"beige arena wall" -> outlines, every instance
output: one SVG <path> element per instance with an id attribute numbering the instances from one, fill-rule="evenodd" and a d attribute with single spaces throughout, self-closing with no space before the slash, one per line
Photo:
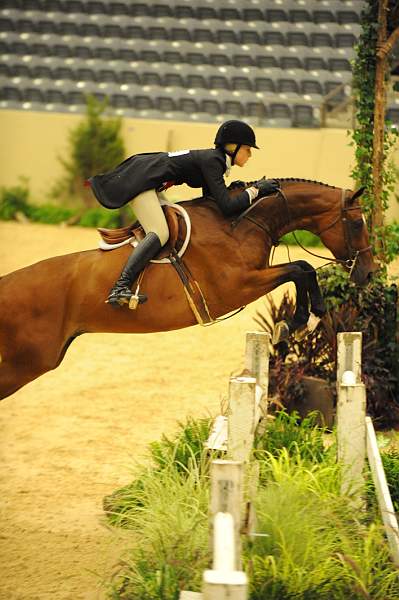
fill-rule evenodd
<path id="1" fill-rule="evenodd" d="M 342 187 L 353 188 L 350 172 L 353 164 L 353 149 L 349 144 L 349 138 L 346 129 L 290 129 L 256 128 L 257 140 L 261 150 L 253 150 L 253 157 L 244 169 L 234 168 L 230 179 L 255 179 L 265 175 L 269 177 L 298 177 L 316 180 Z M 81 115 L 60 114 L 1 110 L 0 115 L 0 186 L 11 186 L 16 184 L 19 176 L 27 176 L 33 201 L 40 203 L 48 200 L 48 190 L 63 171 L 58 156 L 66 156 L 68 145 L 68 133 L 82 119 Z M 216 128 L 214 124 L 159 121 L 139 119 L 123 119 L 123 133 L 127 156 L 135 153 L 157 151 L 171 151 L 189 148 L 206 148 L 212 146 Z M 197 196 L 199 192 L 182 185 L 167 192 L 170 199 L 188 199 Z M 388 212 L 388 220 L 399 220 L 399 204 L 393 195 Z M 399 167 L 399 144 L 394 153 L 394 161 Z"/>

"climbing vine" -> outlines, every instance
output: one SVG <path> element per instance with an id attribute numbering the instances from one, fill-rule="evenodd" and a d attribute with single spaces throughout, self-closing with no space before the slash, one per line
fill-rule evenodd
<path id="1" fill-rule="evenodd" d="M 372 169 L 375 96 L 375 86 L 378 21 L 378 0 L 367 0 L 364 7 L 361 20 L 362 30 L 356 49 L 357 55 L 353 68 L 353 87 L 356 116 L 356 124 L 352 133 L 352 143 L 355 148 L 355 165 L 351 174 L 359 186 L 365 186 L 365 191 L 362 197 L 363 207 L 369 223 L 375 204 L 373 193 L 373 174 Z M 381 199 L 383 211 L 387 209 L 390 194 L 393 192 L 397 176 L 393 162 L 389 158 L 390 152 L 397 140 L 398 132 L 395 128 L 386 127 L 384 137 L 384 161 L 381 175 L 382 179 L 382 195 Z M 379 239 L 383 239 L 387 263 L 391 260 L 396 253 L 396 245 L 392 237 L 392 227 L 386 226 L 372 232 L 373 245 Z M 389 77 L 389 69 L 387 69 L 387 77 Z"/>

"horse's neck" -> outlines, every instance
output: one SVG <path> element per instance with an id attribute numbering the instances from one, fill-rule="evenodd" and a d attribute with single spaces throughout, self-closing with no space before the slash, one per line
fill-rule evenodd
<path id="1" fill-rule="evenodd" d="M 304 229 L 316 234 L 322 229 L 321 224 L 321 220 L 325 217 L 326 213 L 335 209 L 336 204 L 334 198 L 336 190 L 320 184 L 304 183 L 282 187 L 287 201 L 286 205 L 281 198 L 278 211 L 278 217 L 275 221 L 275 229 L 274 233 L 276 237 L 280 237 L 285 234 L 300 229 Z"/>

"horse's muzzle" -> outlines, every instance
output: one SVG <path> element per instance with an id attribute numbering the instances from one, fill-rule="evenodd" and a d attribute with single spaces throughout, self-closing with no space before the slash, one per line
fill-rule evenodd
<path id="1" fill-rule="evenodd" d="M 358 254 L 355 259 L 352 265 L 349 267 L 350 279 L 352 281 L 357 285 L 363 287 L 367 285 L 372 279 L 374 273 L 380 268 L 378 264 L 374 262 L 371 252 L 366 254 Z"/>

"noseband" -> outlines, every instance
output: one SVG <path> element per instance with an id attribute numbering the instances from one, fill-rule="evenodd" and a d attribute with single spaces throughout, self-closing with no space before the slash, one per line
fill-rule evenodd
<path id="1" fill-rule="evenodd" d="M 309 250 L 302 245 L 297 238 L 295 232 L 292 232 L 295 240 L 300 247 L 308 253 L 318 258 L 341 264 L 345 266 L 349 269 L 349 276 L 351 276 L 356 264 L 359 255 L 363 253 L 371 250 L 371 245 L 359 250 L 355 249 L 352 244 L 352 233 L 351 222 L 347 217 L 347 213 L 352 210 L 358 210 L 359 206 L 348 206 L 348 198 L 346 195 L 346 190 L 342 188 L 341 203 L 341 208 L 340 213 L 333 222 L 314 235 L 319 236 L 333 227 L 340 221 L 342 221 L 344 233 L 344 237 L 347 253 L 349 257 L 348 259 L 331 258 L 317 254 Z M 268 227 L 256 221 L 253 217 L 248 215 L 256 206 L 268 196 L 265 196 L 255 201 L 248 209 L 241 213 L 238 217 L 232 224 L 233 228 L 244 218 L 250 221 L 267 233 L 271 240 L 274 246 L 278 246 L 279 241 L 274 239 Z M 288 221 L 292 220 L 287 197 L 281 188 L 276 192 L 283 200 L 288 217 Z"/>

